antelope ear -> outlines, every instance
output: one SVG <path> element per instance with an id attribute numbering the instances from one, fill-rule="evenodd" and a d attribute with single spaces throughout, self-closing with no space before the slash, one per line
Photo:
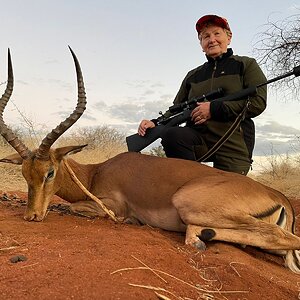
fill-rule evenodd
<path id="1" fill-rule="evenodd" d="M 23 163 L 23 158 L 17 153 L 15 154 L 13 154 L 6 157 L 2 159 L 0 159 L 0 162 L 15 164 L 20 165 Z"/>
<path id="2" fill-rule="evenodd" d="M 69 146 L 57 148 L 54 150 L 54 154 L 57 160 L 62 160 L 64 156 L 69 155 L 71 155 L 81 151 L 83 148 L 87 146 L 87 144 L 83 145 L 75 146 Z"/>

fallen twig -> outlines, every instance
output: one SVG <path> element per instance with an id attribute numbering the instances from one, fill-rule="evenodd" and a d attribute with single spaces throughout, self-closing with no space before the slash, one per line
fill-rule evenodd
<path id="1" fill-rule="evenodd" d="M 130 255 L 144 266 L 147 268 L 158 277 L 163 281 L 166 283 L 168 282 L 158 274 L 151 268 L 144 263 L 140 260 L 132 255 Z"/>
<path id="2" fill-rule="evenodd" d="M 115 215 L 114 212 L 106 208 L 106 207 L 102 201 L 94 195 L 87 190 L 77 177 L 70 166 L 69 165 L 66 159 L 63 159 L 64 163 L 72 179 L 83 192 L 89 197 L 93 200 L 98 203 L 103 210 L 110 218 L 116 222 L 118 222 L 118 220 Z"/>
<path id="3" fill-rule="evenodd" d="M 9 246 L 11 247 L 1 248 L 0 247 L 0 251 L 6 251 L 14 249 L 19 247 L 21 246 Z"/>
<path id="4" fill-rule="evenodd" d="M 165 292 L 172 295 L 173 296 L 177 298 L 179 298 L 176 295 L 169 291 L 163 288 L 159 287 L 155 287 L 147 285 L 142 285 L 129 283 L 130 286 L 143 288 L 152 290 L 157 291 Z M 159 299 L 166 300 L 172 300 L 170 299 L 165 296 L 159 294 L 155 292 L 156 295 L 160 297 Z M 165 298 L 162 298 L 163 297 Z"/>
<path id="5" fill-rule="evenodd" d="M 241 290 L 229 290 L 225 291 L 217 290 L 209 290 L 201 288 L 197 286 L 191 284 L 172 275 L 160 270 L 155 269 L 151 269 L 158 273 L 160 273 L 170 277 L 198 291 L 204 292 L 207 293 L 217 293 L 222 294 L 241 293 L 249 293 L 249 291 Z M 123 268 L 110 273 L 112 275 L 121 272 L 125 271 L 140 270 L 149 270 L 149 268 L 147 267 L 137 267 L 133 268 Z"/>
<path id="6" fill-rule="evenodd" d="M 236 274 L 240 277 L 241 277 L 241 276 L 234 266 L 231 264 L 243 264 L 245 263 L 234 262 L 230 262 L 229 266 L 230 264 L 230 266 Z"/>
<path id="7" fill-rule="evenodd" d="M 23 266 L 20 267 L 21 269 L 34 266 L 40 263 L 37 263 L 39 262 L 36 263 Z"/>
<path id="8" fill-rule="evenodd" d="M 163 300 L 172 300 L 164 295 L 160 294 L 155 291 L 156 296 L 160 299 Z"/>

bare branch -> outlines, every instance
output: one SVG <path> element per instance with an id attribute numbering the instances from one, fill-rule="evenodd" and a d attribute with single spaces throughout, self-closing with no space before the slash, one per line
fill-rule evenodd
<path id="1" fill-rule="evenodd" d="M 255 43 L 254 44 L 254 55 L 266 71 L 268 77 L 276 77 L 292 70 L 296 66 L 300 65 L 300 14 L 296 14 L 279 21 L 275 21 L 268 20 L 267 24 L 263 25 L 263 31 L 257 34 Z M 273 84 L 273 87 L 283 89 L 283 93 L 284 97 L 294 97 L 299 95 L 299 78 L 289 77 Z"/>

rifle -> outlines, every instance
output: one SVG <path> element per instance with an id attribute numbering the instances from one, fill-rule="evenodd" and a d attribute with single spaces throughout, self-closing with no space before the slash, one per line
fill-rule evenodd
<path id="1" fill-rule="evenodd" d="M 128 147 L 128 151 L 133 152 L 138 152 L 145 148 L 159 138 L 160 138 L 162 133 L 166 128 L 179 125 L 187 121 L 190 116 L 192 110 L 196 107 L 197 103 L 202 102 L 208 100 L 212 100 L 224 95 L 223 89 L 220 88 L 209 93 L 199 97 L 192 98 L 191 100 L 180 103 L 169 107 L 170 116 L 166 116 L 162 115 L 158 120 L 157 125 L 153 128 L 147 129 L 145 136 L 141 136 L 137 133 L 130 136 L 126 137 L 126 142 Z"/>
<path id="2" fill-rule="evenodd" d="M 162 116 L 158 118 L 158 122 L 156 126 L 152 128 L 147 129 L 145 136 L 141 136 L 137 133 L 126 137 L 126 142 L 128 147 L 128 151 L 133 152 L 139 152 L 145 148 L 156 140 L 161 137 L 163 131 L 167 128 L 173 126 L 177 126 L 186 122 L 190 117 L 192 111 L 196 106 L 199 102 L 215 100 L 216 101 L 234 101 L 244 99 L 256 95 L 258 88 L 263 86 L 293 75 L 296 77 L 300 76 L 300 66 L 295 66 L 292 71 L 269 80 L 263 83 L 243 89 L 235 93 L 223 97 L 224 93 L 221 87 L 218 89 L 200 97 L 197 97 L 192 99 L 169 107 L 170 116 L 166 116 L 162 115 Z"/>

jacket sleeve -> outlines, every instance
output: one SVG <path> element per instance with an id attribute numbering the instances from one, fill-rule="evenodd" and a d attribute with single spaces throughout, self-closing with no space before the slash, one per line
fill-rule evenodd
<path id="1" fill-rule="evenodd" d="M 191 72 L 189 72 L 184 79 L 176 96 L 173 102 L 173 104 L 178 104 L 188 100 L 189 88 L 187 81 L 187 80 L 189 77 Z"/>
<path id="2" fill-rule="evenodd" d="M 236 101 L 211 101 L 211 115 L 213 120 L 225 122 L 235 119 L 236 117 L 243 109 L 247 99 L 243 99 Z M 266 78 L 261 69 L 254 58 L 247 58 L 246 60 L 244 56 L 244 68 L 242 76 L 243 84 L 243 88 L 254 86 L 266 82 Z M 257 89 L 257 94 L 250 97 L 250 104 L 248 110 L 246 114 L 246 118 L 253 118 L 259 115 L 264 111 L 266 107 L 267 95 L 267 88 L 268 87 L 264 86 Z"/>

